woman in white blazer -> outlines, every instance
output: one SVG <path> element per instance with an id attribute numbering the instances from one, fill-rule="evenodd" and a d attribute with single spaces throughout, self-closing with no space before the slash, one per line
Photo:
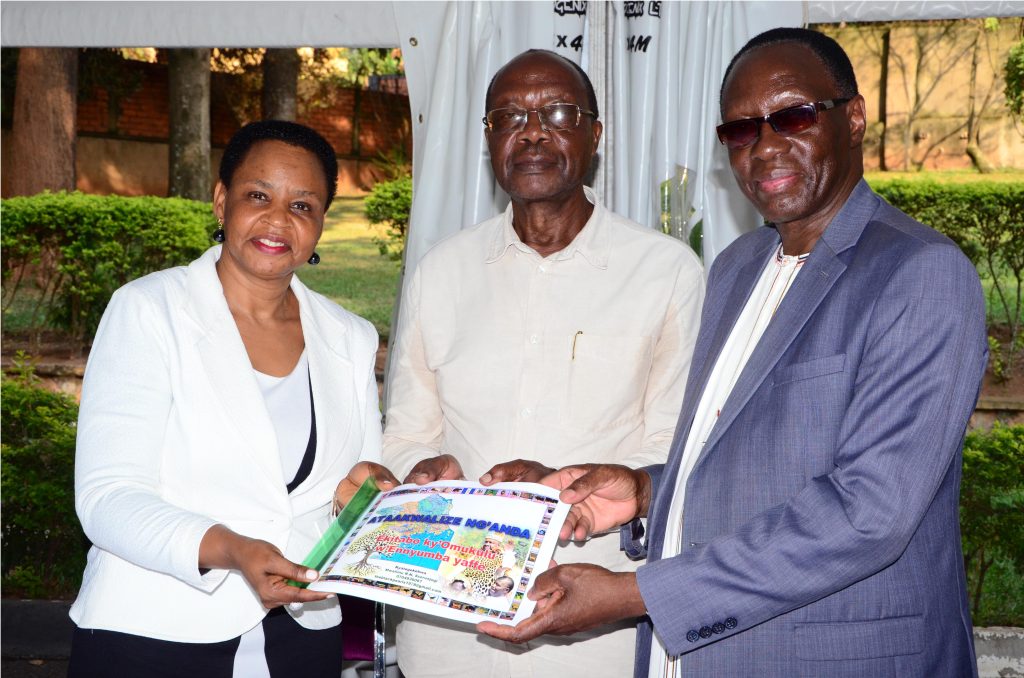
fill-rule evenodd
<path id="1" fill-rule="evenodd" d="M 320 261 L 314 250 L 336 187 L 337 165 L 333 148 L 313 130 L 293 123 L 265 120 L 242 128 L 230 141 L 222 161 L 212 206 L 222 226 L 213 236 L 218 243 L 190 265 L 157 272 L 127 284 L 114 294 L 97 331 L 83 385 L 76 455 L 76 508 L 91 547 L 80 593 L 70 612 L 76 627 L 69 671 L 70 676 L 338 676 L 341 668 L 340 610 L 335 596 L 288 586 L 287 579 L 309 581 L 317 575 L 299 565 L 329 521 L 333 499 L 346 500 L 368 475 L 385 487 L 396 480 L 378 464 L 382 432 L 373 367 L 378 338 L 371 324 L 305 287 L 292 273 L 303 264 Z"/>

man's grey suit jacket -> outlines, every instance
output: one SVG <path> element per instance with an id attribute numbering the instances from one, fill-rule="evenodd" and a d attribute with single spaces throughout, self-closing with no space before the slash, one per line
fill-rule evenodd
<path id="1" fill-rule="evenodd" d="M 712 367 L 762 269 L 781 240 L 768 225 L 742 237 L 721 254 L 710 271 L 707 296 L 676 437 L 667 465 L 649 468 L 656 489 L 649 514 L 647 562 L 636 574 L 649 614 L 639 628 L 636 676 L 647 676 L 653 630 L 672 654 L 680 655 L 684 677 L 728 676 L 856 678 L 974 676 L 976 672 L 958 523 L 958 502 L 963 434 L 976 401 L 987 356 L 984 299 L 975 268 L 950 240 L 888 205 L 862 181 L 816 245 L 739 378 L 686 483 L 682 554 L 661 559 L 666 517 L 689 428 Z"/>

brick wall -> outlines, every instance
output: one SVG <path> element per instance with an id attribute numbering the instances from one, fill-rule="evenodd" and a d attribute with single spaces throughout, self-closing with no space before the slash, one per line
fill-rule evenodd
<path id="1" fill-rule="evenodd" d="M 375 181 L 374 160 L 397 144 L 403 145 L 411 158 L 411 127 L 409 105 L 404 78 L 381 81 L 381 91 L 340 89 L 334 93 L 334 103 L 326 107 L 310 106 L 297 120 L 315 129 L 331 143 L 339 157 L 342 168 L 339 178 L 339 192 L 366 192 Z M 101 87 L 78 98 L 78 129 L 80 137 L 101 137 L 109 141 L 140 142 L 166 144 L 169 131 L 167 66 L 126 61 L 123 68 L 134 70 L 133 77 L 139 77 L 139 87 L 119 102 L 119 115 L 115 116 L 107 90 Z M 216 149 L 224 147 L 241 125 L 229 103 L 234 95 L 232 75 L 213 74 L 211 81 L 211 144 Z M 146 188 L 132 189 L 118 186 L 101 177 L 87 176 L 106 163 L 86 158 L 79 168 L 87 173 L 79 179 L 80 188 L 101 192 L 152 192 L 152 182 Z M 120 176 L 153 175 L 155 168 L 139 167 L 142 155 L 135 153 L 121 156 L 135 158 L 129 166 L 110 168 Z M 166 153 L 152 155 L 152 163 L 166 163 Z"/>
<path id="2" fill-rule="evenodd" d="M 120 115 L 115 118 L 107 91 L 102 88 L 97 88 L 84 96 L 80 95 L 78 102 L 78 134 L 107 135 L 138 140 L 153 140 L 166 141 L 168 136 L 168 86 L 166 65 L 160 64 L 147 64 L 135 62 L 125 62 L 125 71 L 133 71 L 140 79 L 138 87 L 132 94 L 120 101 Z"/>

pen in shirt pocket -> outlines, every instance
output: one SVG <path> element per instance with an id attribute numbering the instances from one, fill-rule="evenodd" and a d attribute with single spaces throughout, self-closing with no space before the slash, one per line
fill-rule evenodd
<path id="1" fill-rule="evenodd" d="M 575 360 L 575 355 L 576 345 L 578 338 L 583 334 L 583 330 L 578 330 L 575 334 L 573 338 L 571 356 L 571 360 Z"/>

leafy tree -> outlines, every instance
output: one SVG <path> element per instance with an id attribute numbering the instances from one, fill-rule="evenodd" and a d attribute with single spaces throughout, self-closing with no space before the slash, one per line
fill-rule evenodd
<path id="1" fill-rule="evenodd" d="M 264 78 L 262 64 L 266 50 L 262 48 L 212 48 L 210 59 L 210 68 L 215 78 L 225 74 L 232 77 L 221 77 L 211 95 L 217 98 L 217 103 L 230 109 L 236 122 L 241 126 L 262 118 L 261 103 Z"/>
<path id="2" fill-rule="evenodd" d="M 966 125 L 967 137 L 966 153 L 977 170 L 982 173 L 992 172 L 994 168 L 980 149 L 982 124 L 986 112 L 995 101 L 998 90 L 996 77 L 982 91 L 978 76 L 978 65 L 983 58 L 987 61 L 993 74 L 997 72 L 995 64 L 995 52 L 998 48 L 998 40 L 999 20 L 995 18 L 969 20 L 975 28 L 971 52 L 971 61 L 968 85 L 968 113 Z"/>
<path id="3" fill-rule="evenodd" d="M 878 154 L 879 169 L 921 169 L 936 152 L 941 153 L 952 138 L 966 139 L 966 154 L 978 171 L 987 171 L 992 167 L 980 148 L 993 121 L 1002 115 L 1002 71 L 1009 27 L 1020 28 L 1021 19 L 988 17 L 956 20 L 906 21 L 820 25 L 816 28 L 834 37 L 842 44 L 858 48 L 849 50 L 859 76 L 863 86 L 873 69 L 878 69 L 878 110 L 870 127 L 865 146 Z M 943 92 L 948 90 L 952 81 L 958 83 L 960 110 L 936 125 L 936 109 Z M 893 156 L 893 138 L 901 139 L 902 159 Z M 953 102 L 941 102 L 942 111 L 949 111 Z M 1019 86 L 1024 65 L 1016 77 Z"/>
<path id="4" fill-rule="evenodd" d="M 986 575 L 995 562 L 1005 556 L 1012 560 L 1018 576 L 1024 576 L 1024 520 L 1020 519 L 1024 511 L 1024 483 L 1020 471 L 1024 466 L 1024 426 L 1003 426 L 996 424 L 990 432 L 973 431 L 967 435 L 964 448 L 960 516 L 965 566 L 971 588 L 972 612 L 976 617 L 981 609 Z"/>
<path id="5" fill-rule="evenodd" d="M 341 88 L 354 89 L 369 87 L 375 78 L 387 75 L 400 75 L 404 73 L 400 49 L 309 48 L 303 47 L 296 49 L 232 48 L 213 48 L 211 55 L 212 72 L 232 75 L 222 95 L 240 125 L 265 117 L 292 119 L 312 109 L 328 107 L 334 102 L 336 92 Z M 282 118 L 281 112 L 288 113 L 289 109 L 279 109 L 272 99 L 282 97 L 295 97 L 295 115 Z M 289 88 L 293 77 L 297 78 L 294 94 L 280 88 Z M 297 63 L 291 61 L 293 52 Z"/>
<path id="6" fill-rule="evenodd" d="M 404 74 L 404 63 L 399 49 L 357 48 L 303 48 L 298 51 L 302 62 L 299 78 L 299 110 L 329 106 L 338 88 L 352 89 L 369 88 L 381 76 Z"/>
<path id="7" fill-rule="evenodd" d="M 359 538 L 348 547 L 346 554 L 359 553 L 363 554 L 360 561 L 349 566 L 349 570 L 354 573 L 371 572 L 376 568 L 368 563 L 370 559 L 376 553 L 388 551 L 399 543 L 401 536 L 400 532 L 390 525 L 386 523 Z"/>
<path id="8" fill-rule="evenodd" d="M 376 48 L 346 49 L 347 66 L 343 79 L 349 87 L 369 87 L 372 78 L 387 75 L 404 74 L 404 66 L 400 50 L 396 49 Z"/>
<path id="9" fill-rule="evenodd" d="M 1017 118 L 1024 116 L 1024 39 L 1010 49 L 1004 69 L 1005 88 L 1004 92 L 1009 111 Z"/>

